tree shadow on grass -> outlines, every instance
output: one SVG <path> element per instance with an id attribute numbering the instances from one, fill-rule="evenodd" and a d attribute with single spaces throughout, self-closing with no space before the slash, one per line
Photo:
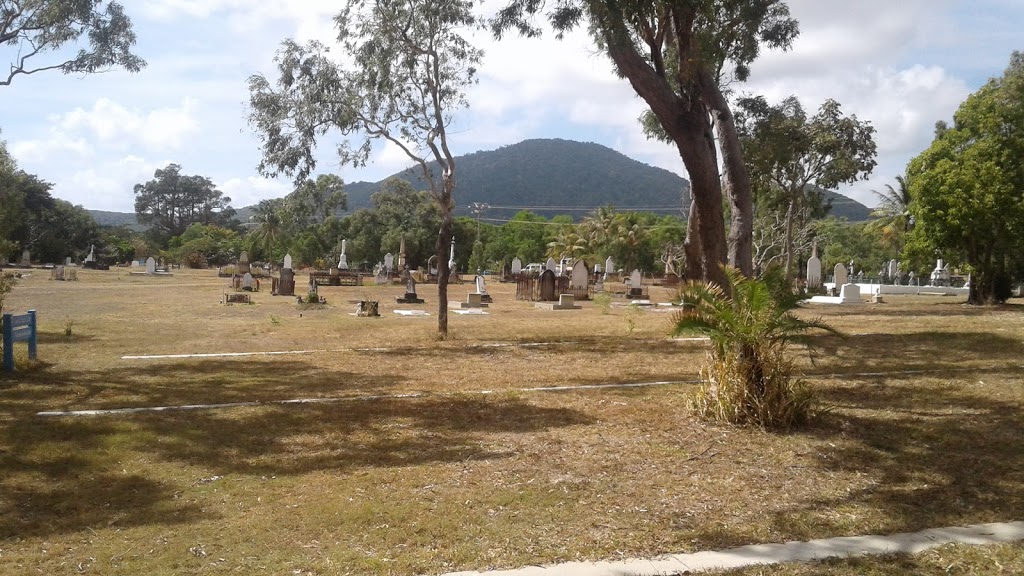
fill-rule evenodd
<path id="1" fill-rule="evenodd" d="M 252 362 L 244 359 L 203 359 L 123 365 L 97 370 L 36 371 L 16 374 L 11 381 L 17 385 L 0 388 L 0 412 L 21 413 L 49 410 L 113 409 L 118 408 L 212 404 L 259 401 L 277 401 L 298 398 L 332 397 L 358 393 L 380 393 L 407 382 L 407 378 L 399 374 L 378 376 L 340 370 L 325 370 L 312 363 L 278 358 L 271 361 Z"/>
<path id="2" fill-rule="evenodd" d="M 41 418 L 26 414 L 0 424 L 0 538 L 16 535 L 45 535 L 110 525 L 172 524 L 196 519 L 201 511 L 175 498 L 176 480 L 153 474 L 134 476 L 121 474 L 122 462 L 140 458 L 148 462 L 182 464 L 212 475 L 286 476 L 320 472 L 348 474 L 371 468 L 399 468 L 511 457 L 494 436 L 537 432 L 562 427 L 592 424 L 590 416 L 573 409 L 544 407 L 510 397 L 453 396 L 428 398 L 388 398 L 294 405 L 269 405 L 221 410 L 200 410 L 94 417 Z"/>
<path id="3" fill-rule="evenodd" d="M 897 372 L 911 370 L 934 370 L 941 371 L 962 369 L 964 361 L 1024 365 L 1024 344 L 1018 339 L 986 332 L 946 332 L 926 331 L 902 334 L 870 334 L 846 336 L 825 335 L 812 338 L 814 365 L 806 371 L 806 375 L 824 375 L 857 372 Z"/>
<path id="4" fill-rule="evenodd" d="M 822 399 L 837 408 L 825 414 L 815 426 L 803 432 L 835 448 L 823 448 L 814 465 L 825 471 L 862 474 L 871 480 L 868 486 L 855 489 L 843 496 L 823 498 L 775 515 L 775 528 L 789 540 L 846 534 L 853 526 L 862 528 L 850 515 L 866 517 L 870 533 L 891 533 L 915 531 L 926 528 L 1021 519 L 1024 515 L 1024 413 L 1018 401 L 1004 401 L 973 391 L 970 386 L 927 386 L 868 378 L 826 390 Z M 1021 385 L 1019 370 L 1015 382 Z"/>

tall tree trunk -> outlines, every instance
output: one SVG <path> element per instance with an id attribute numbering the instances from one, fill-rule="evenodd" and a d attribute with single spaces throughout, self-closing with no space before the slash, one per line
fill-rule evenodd
<path id="1" fill-rule="evenodd" d="M 787 286 L 791 286 L 793 281 L 792 274 L 792 269 L 794 242 L 794 233 L 793 229 L 794 225 L 794 201 L 790 200 L 786 215 L 784 249 L 785 253 L 784 266 L 784 274 Z"/>
<path id="2" fill-rule="evenodd" d="M 684 244 L 685 263 L 684 274 L 684 279 L 693 281 L 702 279 L 704 275 L 702 261 L 700 241 L 698 230 L 698 225 L 696 207 L 691 198 L 688 214 L 687 232 Z"/>
<path id="3" fill-rule="evenodd" d="M 453 236 L 453 223 L 451 195 L 451 191 L 445 191 L 442 195 L 439 203 L 441 210 L 441 225 L 439 231 L 436 249 L 436 254 L 438 261 L 438 333 L 443 340 L 448 337 L 448 287 L 451 270 L 448 263 L 450 257 L 449 252 Z"/>
<path id="4" fill-rule="evenodd" d="M 728 246 L 728 262 L 747 277 L 753 277 L 753 251 L 752 247 L 753 225 L 753 206 L 752 187 L 748 171 L 744 162 L 742 150 L 731 109 L 718 84 L 706 71 L 702 79 L 704 100 L 712 112 L 721 150 L 724 170 L 723 181 L 723 191 L 730 201 L 731 217 Z"/>

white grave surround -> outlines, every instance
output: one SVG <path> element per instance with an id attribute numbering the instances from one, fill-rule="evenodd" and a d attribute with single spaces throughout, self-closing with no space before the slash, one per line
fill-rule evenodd
<path id="1" fill-rule="evenodd" d="M 520 258 L 516 257 L 512 259 L 511 268 L 511 275 L 519 275 L 522 271 L 522 262 Z"/>
<path id="2" fill-rule="evenodd" d="M 846 283 L 840 287 L 840 296 L 814 296 L 808 302 L 818 304 L 837 304 L 850 305 L 863 304 L 864 302 L 861 298 L 860 284 Z"/>

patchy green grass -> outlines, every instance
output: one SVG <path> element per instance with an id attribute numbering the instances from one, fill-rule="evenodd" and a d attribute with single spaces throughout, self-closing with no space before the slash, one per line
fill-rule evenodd
<path id="1" fill-rule="evenodd" d="M 693 384 L 538 393 L 522 388 L 696 379 L 706 352 L 701 343 L 667 340 L 669 313 L 629 309 L 618 301 L 573 312 L 542 311 L 514 299 L 514 285 L 489 285 L 495 300 L 488 316 L 450 316 L 453 339 L 436 341 L 436 317 L 404 318 L 391 313 L 404 287 L 322 288 L 329 305 L 320 310 L 299 310 L 294 299 L 255 293 L 255 306 L 219 305 L 226 283 L 209 272 L 183 271 L 165 279 L 81 270 L 79 282 L 51 282 L 38 272 L 17 286 L 5 305 L 13 312 L 35 307 L 41 321 L 41 369 L 0 377 L 0 573 L 201 574 L 415 574 L 712 549 L 754 543 L 1024 519 L 1024 305 L 973 310 L 950 298 L 889 298 L 884 306 L 810 308 L 850 336 L 818 338 L 814 355 L 797 349 L 798 371 L 806 373 L 824 408 L 809 427 L 782 436 L 694 422 L 685 409 Z M 154 412 L 90 417 L 39 417 L 38 411 L 243 402 L 261 404 L 228 409 Z M 298 355 L 124 360 L 123 355 L 265 351 L 312 350 Z M 349 300 L 380 299 L 382 318 L 354 318 Z M 433 287 L 421 285 L 420 292 L 433 314 Z M 970 553 L 953 547 L 952 558 L 972 562 Z M 452 300 L 462 300 L 469 286 L 453 286 Z M 318 399 L 330 402 L 280 404 L 288 399 Z M 74 319 L 73 336 L 64 336 L 66 318 Z M 670 293 L 653 287 L 652 296 L 667 301 Z"/>

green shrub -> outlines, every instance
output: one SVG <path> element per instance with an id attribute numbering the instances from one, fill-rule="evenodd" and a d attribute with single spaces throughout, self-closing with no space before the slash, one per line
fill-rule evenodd
<path id="1" fill-rule="evenodd" d="M 688 283 L 680 289 L 679 298 L 686 306 L 673 317 L 674 334 L 695 333 L 709 337 L 712 345 L 707 365 L 701 371 L 705 381 L 689 405 L 697 415 L 716 421 L 766 428 L 785 428 L 803 423 L 812 414 L 813 396 L 805 383 L 792 377 L 792 363 L 784 354 L 788 342 L 798 335 L 813 329 L 837 332 L 819 320 L 802 321 L 789 311 L 796 304 L 790 297 L 773 295 L 773 288 L 763 280 L 747 279 L 731 268 L 727 273 L 729 292 L 712 283 Z"/>

